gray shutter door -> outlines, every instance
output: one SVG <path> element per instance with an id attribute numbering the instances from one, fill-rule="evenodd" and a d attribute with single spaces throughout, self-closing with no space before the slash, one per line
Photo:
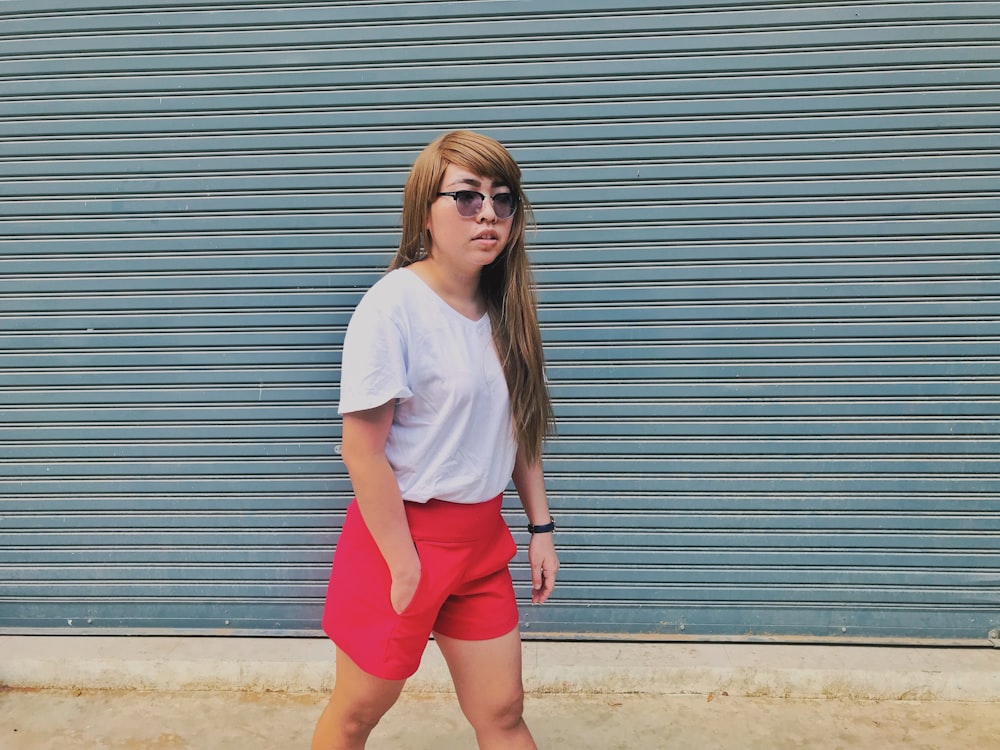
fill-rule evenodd
<path id="1" fill-rule="evenodd" d="M 91 629 L 316 634 L 330 558 L 351 488 L 338 457 L 337 381 L 341 338 L 353 306 L 386 265 L 395 247 L 403 178 L 418 149 L 443 130 L 469 126 L 502 139 L 521 162 L 540 225 L 533 252 L 560 436 L 547 447 L 547 471 L 564 567 L 555 599 L 522 612 L 526 634 L 982 639 L 1000 623 L 1000 249 L 1000 149 L 1000 2 L 523 2 L 347 3 L 173 0 L 6 0 L 0 11 L 0 628 L 19 631 Z M 528 599 L 524 556 L 516 563 L 521 601 Z M 510 521 L 524 542 L 523 519 L 510 499 Z"/>

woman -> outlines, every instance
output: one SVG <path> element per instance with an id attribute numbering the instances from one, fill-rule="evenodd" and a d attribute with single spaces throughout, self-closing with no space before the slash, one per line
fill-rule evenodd
<path id="1" fill-rule="evenodd" d="M 529 521 L 532 603 L 542 604 L 552 592 L 558 565 L 541 464 L 542 441 L 552 421 L 525 238 L 530 208 L 520 186 L 520 170 L 505 148 L 493 139 L 465 130 L 438 137 L 415 161 L 404 190 L 403 227 L 400 247 L 388 273 L 367 292 L 353 315 L 345 340 L 341 381 L 342 453 L 355 493 L 337 546 L 324 615 L 324 629 L 337 645 L 336 685 L 314 734 L 313 750 L 362 749 L 370 732 L 394 702 L 417 667 L 431 632 L 447 661 L 461 708 L 473 727 L 481 750 L 536 748 L 524 719 L 518 613 L 508 566 L 516 547 L 501 514 L 502 492 L 512 478 Z"/>

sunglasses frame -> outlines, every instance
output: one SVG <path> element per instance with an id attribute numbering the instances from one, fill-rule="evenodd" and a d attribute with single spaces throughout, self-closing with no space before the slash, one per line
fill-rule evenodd
<path id="1" fill-rule="evenodd" d="M 445 196 L 452 197 L 455 203 L 456 209 L 460 216 L 464 218 L 471 218 L 476 216 L 481 212 L 487 198 L 490 200 L 498 219 L 505 220 L 512 218 L 517 211 L 519 201 L 517 195 L 511 192 L 503 192 L 488 196 L 473 190 L 460 190 L 448 192 L 438 192 L 438 197 Z M 479 208 L 471 214 L 467 215 L 463 214 L 459 207 L 459 196 L 463 194 L 478 195 L 481 202 Z M 500 216 L 495 203 L 495 198 L 501 195 L 511 197 L 511 213 L 506 216 Z"/>

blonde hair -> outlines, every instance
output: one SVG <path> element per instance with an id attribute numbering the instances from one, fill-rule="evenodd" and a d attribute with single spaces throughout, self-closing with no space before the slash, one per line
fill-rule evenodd
<path id="1" fill-rule="evenodd" d="M 533 219 L 530 205 L 521 187 L 521 170 L 506 149 L 494 139 L 468 131 L 454 131 L 438 138 L 428 145 L 414 162 L 404 189 L 401 238 L 399 248 L 388 270 L 404 267 L 424 258 L 432 242 L 426 227 L 431 205 L 436 199 L 447 167 L 452 164 L 508 187 L 519 199 L 507 245 L 497 258 L 481 271 L 480 286 L 490 317 L 492 334 L 508 387 L 515 438 L 529 461 L 537 461 L 541 455 L 543 440 L 553 426 L 553 413 L 544 374 L 544 357 L 537 317 L 537 305 L 533 280 L 525 244 L 526 229 Z"/>

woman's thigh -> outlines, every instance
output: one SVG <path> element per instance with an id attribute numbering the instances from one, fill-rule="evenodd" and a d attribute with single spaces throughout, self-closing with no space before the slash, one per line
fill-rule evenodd
<path id="1" fill-rule="evenodd" d="M 435 633 L 435 640 L 447 663 L 455 685 L 456 693 L 463 711 L 474 725 L 480 720 L 489 721 L 513 713 L 519 716 L 523 705 L 522 652 L 519 632 L 516 627 L 508 633 L 500 637 L 487 640 L 459 640 Z"/>

